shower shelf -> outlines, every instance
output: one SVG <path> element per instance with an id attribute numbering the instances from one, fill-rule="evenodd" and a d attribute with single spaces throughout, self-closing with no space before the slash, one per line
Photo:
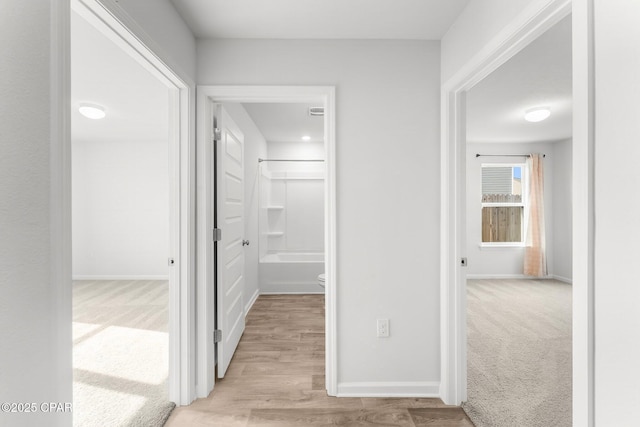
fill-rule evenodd
<path id="1" fill-rule="evenodd" d="M 284 206 L 279 206 L 273 205 L 275 206 L 267 206 L 267 209 L 270 210 L 284 210 Z"/>
<path id="2" fill-rule="evenodd" d="M 284 232 L 269 232 L 268 231 L 267 236 L 272 237 L 279 237 L 284 235 Z"/>

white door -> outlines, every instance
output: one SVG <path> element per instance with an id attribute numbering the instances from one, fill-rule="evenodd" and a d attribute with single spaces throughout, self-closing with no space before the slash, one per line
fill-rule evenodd
<path id="1" fill-rule="evenodd" d="M 245 260 L 243 248 L 244 227 L 244 177 L 243 152 L 244 136 L 240 130 L 221 105 L 217 105 L 213 126 L 218 129 L 215 150 L 215 192 L 215 227 L 221 230 L 221 239 L 215 243 L 216 267 L 217 329 L 221 330 L 222 336 L 217 345 L 217 373 L 219 378 L 223 378 L 245 328 L 244 297 L 244 268 Z"/>

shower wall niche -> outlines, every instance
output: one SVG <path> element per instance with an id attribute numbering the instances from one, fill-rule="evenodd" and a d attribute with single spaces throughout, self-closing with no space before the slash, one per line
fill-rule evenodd
<path id="1" fill-rule="evenodd" d="M 301 170 L 271 170 L 265 161 L 261 167 L 261 184 L 260 229 L 262 238 L 261 245 L 261 256 L 277 253 L 324 253 L 324 181 L 323 170 Z"/>

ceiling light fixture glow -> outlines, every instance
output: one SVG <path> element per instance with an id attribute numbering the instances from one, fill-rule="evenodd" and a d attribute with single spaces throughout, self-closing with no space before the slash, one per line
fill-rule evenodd
<path id="1" fill-rule="evenodd" d="M 303 136 L 302 135 L 302 140 L 305 141 L 310 141 L 311 139 L 311 137 L 307 135 Z"/>
<path id="2" fill-rule="evenodd" d="M 98 120 L 104 118 L 106 115 L 105 108 L 101 106 L 96 104 L 82 103 L 79 108 L 79 112 L 84 116 L 90 119 Z"/>
<path id="3" fill-rule="evenodd" d="M 550 107 L 535 107 L 525 111 L 524 119 L 530 122 L 538 122 L 542 121 L 546 119 L 550 116 L 551 112 Z"/>

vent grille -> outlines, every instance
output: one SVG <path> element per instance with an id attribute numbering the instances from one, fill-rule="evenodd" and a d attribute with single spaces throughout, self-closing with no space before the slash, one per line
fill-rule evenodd
<path id="1" fill-rule="evenodd" d="M 309 115 L 312 116 L 324 116 L 324 107 L 310 107 L 309 110 Z"/>

